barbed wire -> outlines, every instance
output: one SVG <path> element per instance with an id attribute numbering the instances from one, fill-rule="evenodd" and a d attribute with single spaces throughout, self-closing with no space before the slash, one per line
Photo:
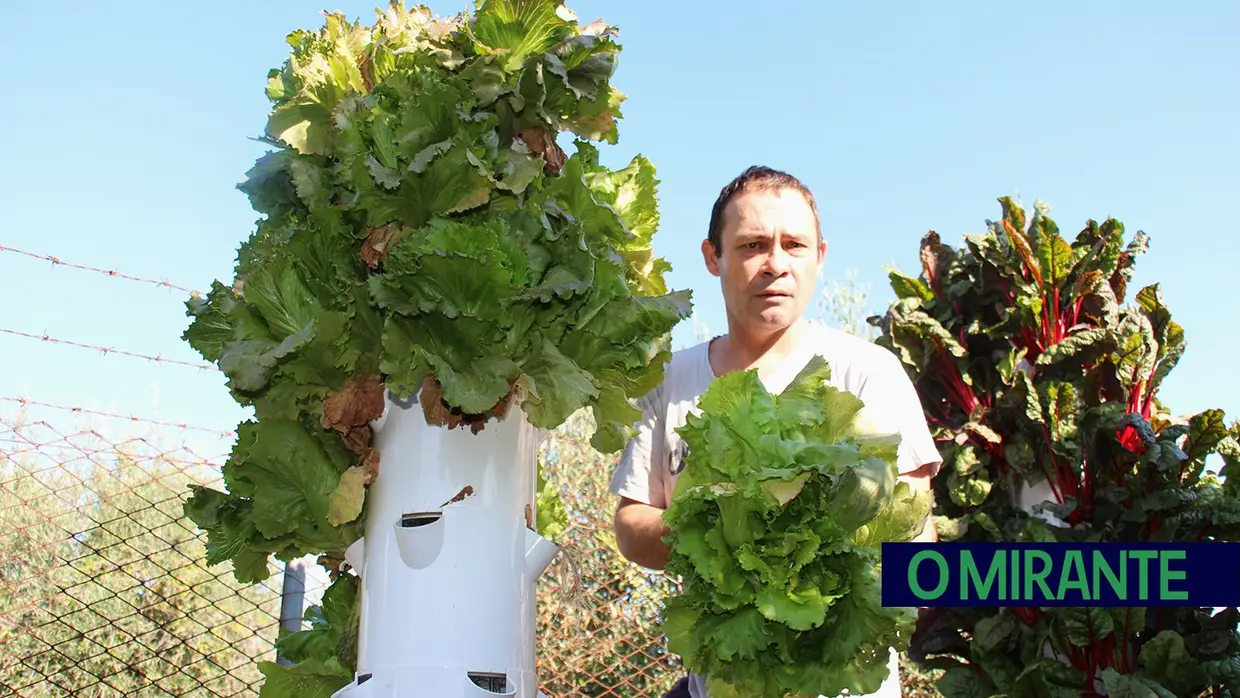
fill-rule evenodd
<path id="1" fill-rule="evenodd" d="M 214 364 L 188 362 L 180 360 L 163 358 L 162 355 L 153 356 L 104 346 L 87 344 L 55 338 L 46 334 L 37 335 L 21 331 L 4 328 L 0 328 L 0 333 L 4 333 L 51 343 L 59 344 L 100 351 L 105 354 L 119 354 L 161 363 L 178 364 L 200 369 L 219 370 Z"/>
<path id="2" fill-rule="evenodd" d="M 53 262 L 51 264 L 82 270 L 94 272 L 114 278 L 119 278 L 132 281 L 151 284 L 169 289 L 202 295 L 198 291 L 166 281 L 150 279 L 127 274 L 114 270 L 104 269 L 88 265 L 67 262 L 56 256 L 38 254 L 0 244 L 0 252 L 10 252 L 36 259 Z"/>
<path id="3" fill-rule="evenodd" d="M 165 281 L 155 280 L 122 273 L 115 270 L 107 270 L 88 265 L 67 262 L 56 256 L 39 254 L 0 244 L 0 252 L 10 252 L 28 257 L 52 262 L 54 264 L 99 273 L 110 277 L 140 282 L 201 295 L 199 291 Z M 157 362 L 176 364 L 202 369 L 219 370 L 215 365 L 203 363 L 195 363 L 126 351 L 118 349 L 53 338 L 46 334 L 38 335 L 4 328 L 0 328 L 0 332 L 51 343 L 61 344 L 99 351 L 105 354 L 114 353 Z M 234 433 L 180 424 L 171 424 L 120 415 L 97 413 L 106 416 L 174 427 L 208 431 L 212 433 L 234 436 Z M 560 443 L 592 448 L 588 440 L 578 439 L 565 435 L 558 435 L 557 439 Z M 23 401 L 23 398 L 0 398 L 0 400 Z M 80 408 L 59 408 L 68 410 L 91 412 Z M 25 401 L 31 404 L 37 404 L 30 401 Z"/>

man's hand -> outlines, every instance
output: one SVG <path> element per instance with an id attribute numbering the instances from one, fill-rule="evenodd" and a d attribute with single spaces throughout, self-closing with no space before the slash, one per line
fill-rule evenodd
<path id="1" fill-rule="evenodd" d="M 670 534 L 670 530 L 662 520 L 663 509 L 622 497 L 614 517 L 614 528 L 620 552 L 629 560 L 648 569 L 661 570 L 666 566 L 670 553 L 670 547 L 661 539 Z"/>
<path id="2" fill-rule="evenodd" d="M 931 491 L 931 465 L 927 464 L 916 470 L 900 475 L 898 479 L 908 483 L 913 492 L 918 494 Z M 932 511 L 927 516 L 924 526 L 920 534 L 914 538 L 912 542 L 937 542 L 938 538 L 933 519 Z"/>

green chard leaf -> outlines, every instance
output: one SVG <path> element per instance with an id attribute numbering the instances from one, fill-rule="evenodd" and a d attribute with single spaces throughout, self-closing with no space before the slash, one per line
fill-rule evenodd
<path id="1" fill-rule="evenodd" d="M 906 275 L 894 269 L 889 269 L 888 274 L 890 283 L 898 298 L 915 298 L 927 303 L 934 299 L 934 293 L 925 282 L 920 279 Z"/>

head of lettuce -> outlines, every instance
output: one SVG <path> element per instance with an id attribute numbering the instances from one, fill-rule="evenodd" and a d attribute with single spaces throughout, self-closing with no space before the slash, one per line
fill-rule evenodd
<path id="1" fill-rule="evenodd" d="M 915 609 L 881 606 L 881 543 L 911 540 L 921 532 L 930 508 L 929 493 L 915 493 L 897 478 L 898 435 L 875 433 L 868 427 L 860 398 L 829 385 L 830 367 L 816 356 L 780 395 L 768 394 L 754 371 L 735 372 L 716 379 L 700 400 L 699 409 L 678 431 L 689 449 L 664 519 L 673 533 L 667 571 L 682 578 L 680 592 L 666 600 L 664 625 L 670 651 L 680 655 L 689 668 L 708 677 L 711 698 L 775 698 L 875 692 L 888 675 L 889 647 L 903 648 L 915 622 Z"/>

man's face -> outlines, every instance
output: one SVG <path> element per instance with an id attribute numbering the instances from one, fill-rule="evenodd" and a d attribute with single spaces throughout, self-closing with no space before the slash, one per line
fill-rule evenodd
<path id="1" fill-rule="evenodd" d="M 731 321 L 751 332 L 764 333 L 782 330 L 794 324 L 809 305 L 826 250 L 826 243 L 818 240 L 814 212 L 803 195 L 792 189 L 746 191 L 734 196 L 724 210 L 720 252 L 717 257 L 709 241 L 703 241 L 702 249 L 708 270 L 720 279 L 726 308 Z"/>

